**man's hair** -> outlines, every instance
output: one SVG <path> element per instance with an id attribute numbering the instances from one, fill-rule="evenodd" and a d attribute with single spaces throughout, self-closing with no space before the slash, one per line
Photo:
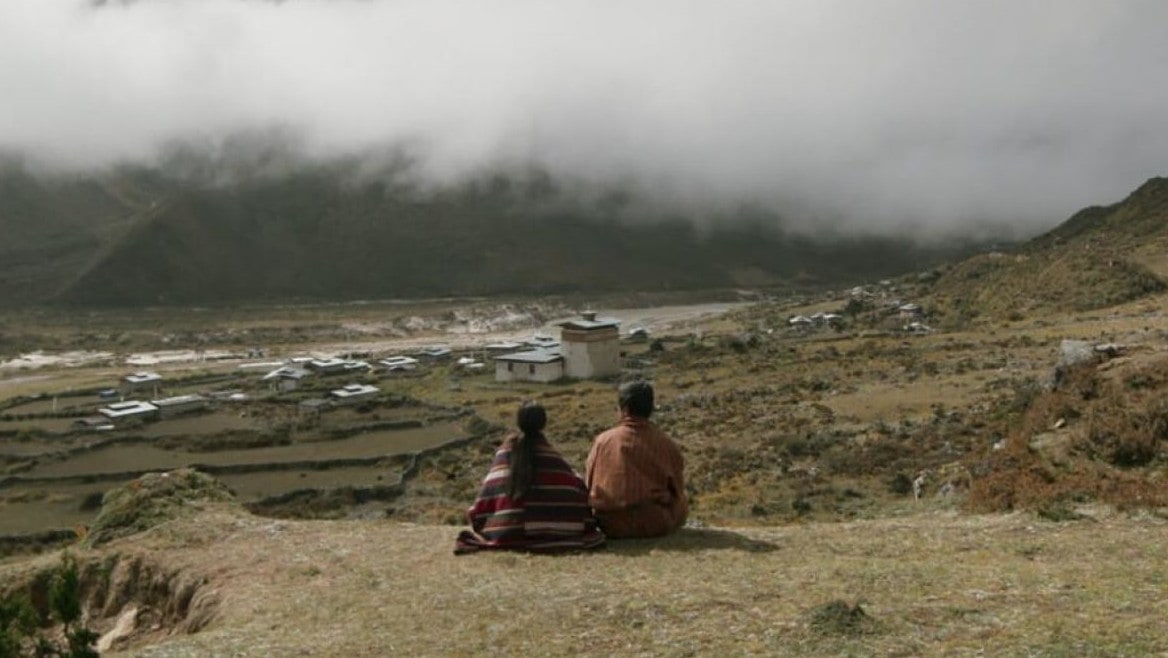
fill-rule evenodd
<path id="1" fill-rule="evenodd" d="M 618 406 L 632 416 L 648 419 L 651 415 L 654 407 L 654 391 L 650 383 L 643 381 L 633 381 L 621 385 L 618 391 Z"/>

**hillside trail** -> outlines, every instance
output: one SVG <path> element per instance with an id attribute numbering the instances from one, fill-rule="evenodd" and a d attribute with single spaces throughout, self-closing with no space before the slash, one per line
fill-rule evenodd
<path id="1" fill-rule="evenodd" d="M 1059 655 L 1168 655 L 1168 522 L 1156 516 L 1131 517 L 1104 511 L 1076 522 L 1051 523 L 1027 514 L 969 516 L 938 510 L 883 520 L 741 528 L 688 527 L 668 538 L 614 542 L 598 552 L 557 556 L 493 553 L 455 557 L 451 551 L 457 528 L 382 521 L 295 521 L 256 517 L 224 503 L 90 551 L 73 549 L 80 562 L 105 565 L 106 591 L 91 593 L 90 610 L 105 614 L 91 623 L 105 634 L 120 622 L 124 637 L 107 637 L 108 656 L 465 656 L 498 655 L 580 656 Z M 5 579 L 54 563 L 55 555 L 0 564 Z M 824 610 L 856 610 L 861 610 L 863 625 L 825 626 Z"/>

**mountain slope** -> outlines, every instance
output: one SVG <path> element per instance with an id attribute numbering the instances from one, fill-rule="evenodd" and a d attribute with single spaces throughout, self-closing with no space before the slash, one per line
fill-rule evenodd
<path id="1" fill-rule="evenodd" d="M 1043 309 L 1080 311 L 1106 307 L 1130 301 L 1168 289 L 1164 279 L 1168 276 L 1168 178 L 1152 178 L 1121 202 L 1109 206 L 1086 208 L 1052 230 L 1011 251 L 982 254 L 963 261 L 946 272 L 932 289 L 936 305 L 969 314 L 1003 315 Z"/>
<path id="2" fill-rule="evenodd" d="M 31 174 L 21 164 L 0 160 L 0 300 L 12 303 L 42 303 L 59 293 L 71 279 L 101 257 L 104 249 L 117 242 L 129 227 L 163 195 L 158 180 L 131 172 L 75 177 L 42 177 Z"/>
<path id="3" fill-rule="evenodd" d="M 212 176 L 186 180 L 154 171 L 125 172 L 56 188 L 27 175 L 7 177 L 5 184 L 30 200 L 13 212 L 11 200 L 0 207 L 0 226 L 17 227 L 20 258 L 0 264 L 0 301 L 95 306 L 127 306 L 149 304 L 227 304 L 245 302 L 628 290 L 675 290 L 747 286 L 848 283 L 933 265 L 954 252 L 919 247 L 892 239 L 817 240 L 785 234 L 774 216 L 743 212 L 728 218 L 702 218 L 710 228 L 701 231 L 692 220 L 634 208 L 627 194 L 616 192 L 594 198 L 565 190 L 545 176 L 494 174 L 438 190 L 424 189 L 390 178 L 369 180 L 344 163 L 310 165 L 223 182 Z M 37 290 L 34 296 L 12 288 L 22 282 Z M 57 256 L 45 250 L 66 249 Z"/>

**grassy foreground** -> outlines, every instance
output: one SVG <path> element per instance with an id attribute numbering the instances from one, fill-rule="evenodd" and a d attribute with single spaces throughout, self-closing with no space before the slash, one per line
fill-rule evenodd
<path id="1" fill-rule="evenodd" d="M 688 528 L 668 539 L 615 542 L 599 553 L 562 556 L 509 554 L 451 555 L 454 528 L 379 521 L 285 521 L 254 517 L 229 506 L 217 507 L 77 556 L 82 560 L 104 560 L 113 554 L 163 565 L 184 580 L 203 582 L 199 597 L 219 601 L 212 622 L 197 634 L 167 634 L 167 629 L 143 629 L 126 648 L 102 655 L 169 657 L 186 656 L 470 656 L 493 655 L 572 656 L 1164 656 L 1168 646 L 1168 522 L 1150 515 L 1137 518 L 1106 513 L 1074 522 L 1052 523 L 1028 514 L 973 516 L 931 512 L 895 519 L 728 529 Z M 832 620 L 828 604 L 838 601 L 862 607 L 863 619 Z M 0 566 L 0 577 L 30 564 Z"/>

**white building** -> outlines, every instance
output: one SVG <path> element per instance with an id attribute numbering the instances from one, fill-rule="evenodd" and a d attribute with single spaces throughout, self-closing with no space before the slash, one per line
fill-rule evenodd
<path id="1" fill-rule="evenodd" d="M 643 342 L 648 340 L 650 335 L 648 329 L 638 326 L 629 329 L 627 335 L 627 339 L 634 342 Z"/>
<path id="2" fill-rule="evenodd" d="M 160 389 L 163 377 L 155 372 L 142 371 L 133 373 L 123 378 L 122 383 L 122 389 L 124 393 L 128 394 L 140 391 L 148 391 L 157 396 Z"/>
<path id="3" fill-rule="evenodd" d="M 904 319 L 910 319 L 922 317 L 922 308 L 918 305 L 914 303 L 907 303 L 896 307 L 900 317 Z"/>
<path id="4" fill-rule="evenodd" d="M 433 359 L 444 359 L 450 357 L 453 351 L 446 345 L 432 345 L 422 348 L 418 353 L 419 355 Z"/>
<path id="5" fill-rule="evenodd" d="M 302 380 L 311 374 L 308 370 L 292 365 L 287 365 L 276 369 L 268 373 L 262 377 L 262 381 L 268 382 L 270 387 L 274 391 L 291 391 L 298 388 Z"/>
<path id="6" fill-rule="evenodd" d="M 524 344 L 516 341 L 500 341 L 498 342 L 490 343 L 483 346 L 483 349 L 488 352 L 497 354 L 502 353 L 514 352 L 523 348 Z"/>
<path id="7" fill-rule="evenodd" d="M 177 396 L 160 399 L 151 400 L 150 403 L 158 408 L 160 417 L 166 418 L 181 414 L 206 408 L 208 403 L 207 399 L 200 395 L 194 394 Z"/>
<path id="8" fill-rule="evenodd" d="M 337 404 L 356 404 L 360 402 L 376 398 L 380 393 L 380 389 L 372 385 L 358 384 L 352 384 L 330 391 L 329 395 L 337 400 Z"/>
<path id="9" fill-rule="evenodd" d="M 559 323 L 561 330 L 561 349 L 564 360 L 564 376 L 575 378 L 590 378 L 619 374 L 621 366 L 619 332 L 619 321 L 611 318 L 597 318 L 594 312 L 584 312 L 581 319 L 575 319 Z"/>
<path id="10" fill-rule="evenodd" d="M 98 413 L 111 420 L 116 420 L 134 417 L 152 417 L 156 415 L 158 411 L 158 407 L 147 402 L 133 400 L 135 401 L 116 402 L 109 405 L 98 409 Z"/>
<path id="11" fill-rule="evenodd" d="M 496 372 L 495 380 L 501 382 L 522 381 L 551 382 L 561 379 L 564 375 L 564 359 L 558 351 L 550 350 L 536 349 L 533 350 L 502 355 L 495 358 Z"/>
<path id="12" fill-rule="evenodd" d="M 383 366 L 386 372 L 392 372 L 411 371 L 417 369 L 419 363 L 417 359 L 406 356 L 389 356 L 377 362 Z"/>
<path id="13" fill-rule="evenodd" d="M 103 416 L 96 416 L 77 419 L 73 422 L 72 427 L 75 430 L 92 432 L 107 431 L 115 429 L 115 425 L 107 418 Z"/>
<path id="14" fill-rule="evenodd" d="M 560 341 L 558 341 L 552 336 L 537 333 L 530 338 L 523 342 L 527 345 L 539 349 L 554 349 L 560 347 Z"/>
<path id="15" fill-rule="evenodd" d="M 307 369 L 324 374 L 329 374 L 339 372 L 343 370 L 345 364 L 345 360 L 334 357 L 326 358 L 314 358 L 308 361 L 304 364 Z"/>
<path id="16" fill-rule="evenodd" d="M 499 382 L 524 381 L 549 382 L 565 377 L 580 378 L 602 377 L 620 373 L 621 367 L 619 321 L 609 318 L 597 318 L 595 313 L 587 312 L 580 318 L 559 323 L 561 330 L 560 342 L 541 336 L 539 342 L 543 347 L 496 356 L 495 380 Z"/>

